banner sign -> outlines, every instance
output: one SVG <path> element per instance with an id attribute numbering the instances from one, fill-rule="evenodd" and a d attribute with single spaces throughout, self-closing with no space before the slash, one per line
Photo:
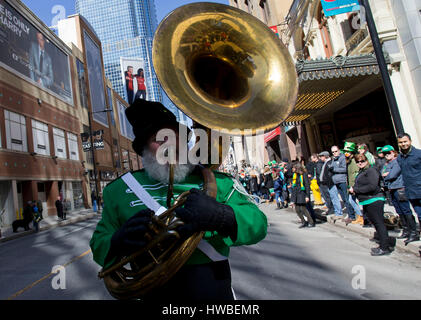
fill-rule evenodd
<path id="1" fill-rule="evenodd" d="M 100 150 L 104 149 L 103 132 L 103 130 L 92 131 L 93 143 L 93 145 L 96 150 Z M 90 141 L 90 137 L 89 133 L 85 132 L 81 133 L 82 147 L 83 151 L 86 152 L 91 151 L 92 149 Z"/>
<path id="2" fill-rule="evenodd" d="M 266 143 L 273 139 L 281 134 L 281 132 L 280 127 L 277 127 L 277 128 L 269 132 L 264 134 L 264 142 Z"/>
<path id="3" fill-rule="evenodd" d="M 101 56 L 101 52 L 99 46 L 91 38 L 85 30 L 84 35 L 86 58 L 89 87 L 93 115 L 93 119 L 98 122 L 108 127 L 108 120 L 106 112 L 101 112 L 106 105 L 105 93 L 104 78 Z"/>
<path id="4" fill-rule="evenodd" d="M 73 97 L 71 83 L 69 59 L 67 55 L 60 49 L 42 32 L 38 29 L 4 0 L 0 0 L 0 65 L 17 75 L 51 93 L 60 98 L 69 104 L 73 105 Z"/>
<path id="5" fill-rule="evenodd" d="M 360 6 L 358 0 L 321 0 L 321 1 L 325 16 L 331 16 L 340 14 L 354 11 L 358 11 L 360 10 Z"/>
<path id="6" fill-rule="evenodd" d="M 268 27 L 278 36 L 279 39 L 279 35 L 278 28 L 275 24 L 274 26 L 272 26 Z"/>
<path id="7" fill-rule="evenodd" d="M 83 132 L 85 133 L 81 133 L 82 147 L 83 151 L 86 152 L 91 151 L 91 148 L 90 137 L 89 133 Z"/>
<path id="8" fill-rule="evenodd" d="M 94 139 L 93 142 L 94 149 L 98 150 L 100 149 L 104 149 L 104 145 L 103 136 L 104 131 L 102 130 L 97 130 L 92 133 Z"/>

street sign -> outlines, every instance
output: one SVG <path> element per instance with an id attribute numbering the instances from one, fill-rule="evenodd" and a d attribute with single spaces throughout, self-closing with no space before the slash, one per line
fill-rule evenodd
<path id="1" fill-rule="evenodd" d="M 325 16 L 331 16 L 354 11 L 359 11 L 360 9 L 360 5 L 358 0 L 321 0 L 321 1 Z"/>

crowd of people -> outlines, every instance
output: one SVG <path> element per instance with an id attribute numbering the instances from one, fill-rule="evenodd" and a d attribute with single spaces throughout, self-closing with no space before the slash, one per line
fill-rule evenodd
<path id="1" fill-rule="evenodd" d="M 42 204 L 40 200 L 35 200 L 31 201 L 28 201 L 23 211 L 22 215 L 22 219 L 18 219 L 12 222 L 12 226 L 13 232 L 16 233 L 20 227 L 26 231 L 31 230 L 30 225 L 31 221 L 33 223 L 33 227 L 36 233 L 39 231 L 39 223 L 43 218 L 42 211 L 43 213 L 43 208 Z"/>
<path id="2" fill-rule="evenodd" d="M 373 240 L 380 245 L 372 249 L 371 254 L 375 256 L 390 254 L 396 243 L 396 238 L 389 237 L 384 220 L 384 206 L 386 202 L 394 207 L 398 215 L 402 232 L 398 239 L 404 239 L 405 246 L 411 242 L 420 240 L 420 235 L 417 227 L 416 216 L 419 224 L 421 220 L 421 150 L 413 148 L 410 135 L 405 133 L 397 135 L 399 151 L 390 145 L 377 148 L 375 154 L 371 153 L 367 145 L 345 142 L 342 149 L 333 145 L 330 150 L 312 154 L 309 161 L 289 161 L 285 158 L 282 162 L 271 161 L 261 169 L 248 167 L 232 173 L 240 182 L 249 194 L 253 195 L 257 202 L 276 202 L 277 209 L 293 207 L 301 221 L 300 228 L 315 227 L 316 219 L 314 206 L 318 206 L 325 215 L 332 215 L 333 222 L 340 219 L 347 224 L 355 224 L 364 227 L 374 227 L 376 231 Z"/>
<path id="3" fill-rule="evenodd" d="M 26 205 L 22 213 L 22 219 L 15 220 L 12 224 L 12 228 L 14 233 L 18 232 L 19 228 L 22 228 L 26 231 L 33 230 L 30 228 L 30 224 L 32 221 L 32 225 L 35 232 L 39 232 L 39 223 L 44 219 L 43 214 L 43 206 L 41 200 L 34 200 L 32 201 L 27 201 Z M 60 196 L 58 196 L 55 204 L 58 219 L 63 220 L 67 220 L 66 215 L 70 208 L 70 201 L 65 199 L 62 201 Z"/>

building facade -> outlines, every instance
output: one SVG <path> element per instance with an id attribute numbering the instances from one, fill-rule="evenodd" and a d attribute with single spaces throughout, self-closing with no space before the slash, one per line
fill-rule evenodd
<path id="1" fill-rule="evenodd" d="M 258 17 L 276 32 L 287 47 L 296 64 L 297 74 L 299 81 L 299 92 L 295 109 L 280 127 L 265 135 L 267 155 L 270 160 L 279 158 L 293 160 L 307 159 L 311 153 L 329 149 L 334 144 L 343 145 L 344 141 L 363 142 L 368 144 L 373 153 L 378 146 L 386 144 L 396 145 L 395 131 L 384 90 L 380 73 L 365 18 L 364 8 L 359 11 L 326 17 L 320 0 L 297 0 L 273 4 L 269 1 L 230 0 L 230 5 L 237 7 Z M 387 60 L 391 80 L 405 131 L 411 135 L 416 146 L 421 144 L 420 130 L 420 76 L 421 47 L 420 36 L 420 2 L 415 0 L 378 0 L 370 2 L 380 40 Z M 275 6 L 283 6 L 278 14 L 271 13 L 280 10 Z"/>
<path id="2" fill-rule="evenodd" d="M 329 149 L 334 144 L 342 146 L 345 141 L 368 144 L 371 152 L 375 153 L 376 148 L 388 144 L 396 146 L 396 132 L 393 124 L 365 17 L 365 7 L 359 11 L 326 17 L 320 0 L 294 0 L 287 17 L 288 25 L 286 36 L 288 48 L 295 61 L 300 86 L 297 104 L 287 121 L 297 121 L 301 123 L 308 150 L 302 150 L 300 155 L 307 156 L 311 153 Z M 389 73 L 404 128 L 412 137 L 415 145 L 420 145 L 420 133 L 421 105 L 419 101 L 419 87 L 420 53 L 418 49 L 420 45 L 420 1 L 377 0 L 369 2 L 386 59 Z"/>
<path id="3" fill-rule="evenodd" d="M 264 150 L 255 150 L 254 154 L 259 154 L 263 156 L 255 158 L 242 150 L 253 149 L 253 145 L 247 148 L 247 141 L 243 138 L 236 137 L 232 149 L 234 154 L 229 158 L 236 159 L 237 165 L 241 167 L 240 163 L 248 163 L 255 167 L 262 168 L 270 160 L 280 161 L 284 159 L 296 158 L 296 148 L 300 150 L 301 142 L 300 135 L 301 131 L 291 123 L 284 123 L 270 132 L 266 132 L 263 138 L 264 143 L 258 145 L 258 147 Z M 275 32 L 281 41 L 285 43 L 286 39 L 285 37 L 288 24 L 286 19 L 292 0 L 283 1 L 267 0 L 230 0 L 229 4 L 254 16 L 259 19 Z M 291 133 L 287 134 L 288 130 Z"/>
<path id="4" fill-rule="evenodd" d="M 128 170 L 136 170 L 142 167 L 140 159 L 132 149 L 133 132 L 123 112 L 129 104 L 114 91 L 110 81 L 105 77 L 100 42 L 88 23 L 76 15 L 63 21 L 61 38 L 53 32 L 21 2 L 16 0 L 0 0 L 2 26 L 0 64 L 0 200 L 2 215 L 0 229 L 10 229 L 13 221 L 22 217 L 23 208 L 28 201 L 40 200 L 44 210 L 42 215 L 56 215 L 55 201 L 59 197 L 70 211 L 92 208 L 92 192 L 97 190 L 99 195 L 105 185 Z M 91 134 L 95 147 L 93 152 L 89 145 Z"/>
<path id="5" fill-rule="evenodd" d="M 144 77 L 144 84 L 146 88 L 146 99 L 154 101 L 162 101 L 162 92 L 153 69 L 152 60 L 152 47 L 153 37 L 157 24 L 154 1 L 152 0 L 145 1 L 137 0 L 102 0 L 98 1 L 86 0 L 76 0 L 75 4 L 76 12 L 84 17 L 92 27 L 102 44 L 102 49 L 106 76 L 111 82 L 115 91 L 123 98 L 130 103 L 137 92 L 132 93 L 133 89 L 133 82 L 127 85 L 123 80 L 123 76 L 129 66 L 133 66 L 133 76 L 138 74 L 139 69 L 143 69 Z"/>
<path id="6" fill-rule="evenodd" d="M 5 210 L 2 219 L 2 227 L 8 227 L 16 219 L 21 217 L 22 210 L 28 201 L 41 200 L 45 215 L 56 214 L 55 203 L 58 196 L 67 202 L 70 209 L 84 208 L 86 203 L 86 185 L 83 178 L 82 151 L 79 141 L 80 130 L 79 125 L 80 109 L 76 98 L 77 83 L 72 75 L 75 71 L 72 51 L 27 8 L 19 1 L 2 1 L 0 3 L 3 23 L 0 64 L 0 129 L 1 134 L 0 205 Z"/>

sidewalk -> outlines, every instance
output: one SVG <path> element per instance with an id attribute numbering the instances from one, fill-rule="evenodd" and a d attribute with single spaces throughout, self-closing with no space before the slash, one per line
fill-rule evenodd
<path id="1" fill-rule="evenodd" d="M 360 225 L 355 224 L 351 224 L 346 225 L 341 219 L 336 221 L 333 219 L 334 215 L 330 215 L 326 216 L 321 214 L 323 211 L 315 206 L 315 212 L 318 219 L 325 221 L 337 227 L 346 229 L 350 231 L 358 233 L 370 239 L 373 238 L 375 230 L 374 227 L 364 228 Z M 395 250 L 398 250 L 409 253 L 414 254 L 419 257 L 421 257 L 421 241 L 416 241 L 412 242 L 405 246 L 404 239 L 396 239 L 396 245 Z M 394 237 L 398 237 L 401 233 L 400 228 L 395 230 L 388 230 L 390 236 Z M 385 204 L 385 212 L 390 211 L 394 212 L 394 208 Z"/>
<path id="2" fill-rule="evenodd" d="M 57 215 L 44 217 L 44 218 L 39 224 L 39 231 L 42 231 L 57 227 L 59 227 L 74 223 L 85 220 L 90 219 L 99 214 L 91 209 L 84 209 L 76 211 L 68 212 L 66 216 L 66 220 L 62 220 L 56 216 Z M 21 228 L 18 229 L 19 232 L 13 233 L 12 227 L 3 229 L 1 233 L 0 243 L 22 237 L 29 234 L 35 233 L 32 222 L 28 225 L 32 230 L 25 231 Z"/>

